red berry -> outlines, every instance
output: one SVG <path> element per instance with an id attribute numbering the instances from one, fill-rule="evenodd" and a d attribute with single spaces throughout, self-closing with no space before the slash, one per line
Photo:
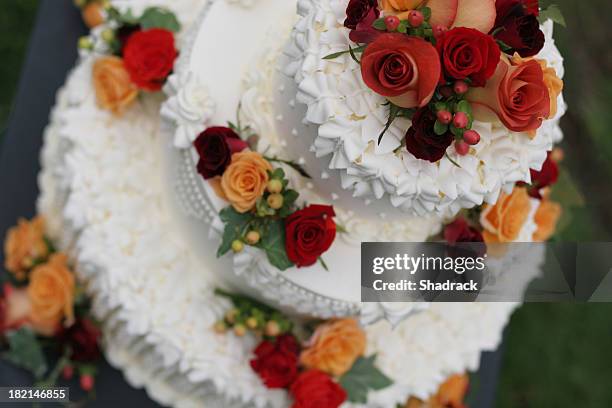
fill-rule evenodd
<path id="1" fill-rule="evenodd" d="M 468 154 L 470 149 L 469 145 L 462 140 L 457 140 L 455 143 L 455 147 L 456 151 L 459 155 L 464 156 Z"/>
<path id="2" fill-rule="evenodd" d="M 400 20 L 397 16 L 393 15 L 392 15 L 385 17 L 384 21 L 387 29 L 389 31 L 395 31 L 399 25 L 400 24 Z"/>
<path id="3" fill-rule="evenodd" d="M 469 89 L 468 85 L 465 81 L 459 80 L 454 83 L 453 89 L 456 94 L 461 95 L 465 94 Z"/>
<path id="4" fill-rule="evenodd" d="M 423 23 L 425 19 L 423 13 L 417 10 L 413 10 L 409 12 L 408 17 L 408 21 L 411 26 L 415 28 L 420 27 Z"/>
<path id="5" fill-rule="evenodd" d="M 93 388 L 94 384 L 94 380 L 93 376 L 86 374 L 85 375 L 81 375 L 80 380 L 80 384 L 81 388 L 85 391 L 91 391 Z"/>
<path id="6" fill-rule="evenodd" d="M 449 29 L 445 26 L 441 25 L 433 25 L 432 28 L 433 34 L 436 39 L 438 38 L 445 33 Z"/>
<path id="7" fill-rule="evenodd" d="M 477 145 L 480 141 L 480 137 L 479 133 L 473 130 L 468 130 L 464 132 L 463 139 L 468 145 Z"/>
<path id="8" fill-rule="evenodd" d="M 469 119 L 466 113 L 462 112 L 456 112 L 453 118 L 453 126 L 459 129 L 464 129 L 468 124 Z"/>
<path id="9" fill-rule="evenodd" d="M 437 118 L 439 122 L 445 125 L 447 125 L 451 123 L 453 117 L 451 113 L 450 112 L 445 110 L 442 110 L 437 112 Z"/>
<path id="10" fill-rule="evenodd" d="M 74 367 L 70 365 L 65 365 L 62 370 L 62 376 L 65 380 L 69 380 L 73 377 L 74 373 Z"/>

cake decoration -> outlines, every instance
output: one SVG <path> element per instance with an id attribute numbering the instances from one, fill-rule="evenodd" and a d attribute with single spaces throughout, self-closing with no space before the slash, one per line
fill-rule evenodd
<path id="1" fill-rule="evenodd" d="M 457 2 L 457 12 L 438 6 L 446 2 L 381 2 L 330 0 L 300 0 L 301 19 L 295 28 L 287 53 L 289 62 L 284 72 L 294 78 L 298 87 L 298 101 L 307 105 L 305 121 L 317 126 L 313 147 L 317 158 L 329 157 L 327 166 L 339 172 L 343 188 L 354 190 L 359 196 L 388 197 L 391 205 L 401 211 L 423 215 L 433 212 L 452 216 L 462 209 L 495 202 L 501 191 L 509 192 L 516 182 L 528 182 L 531 168 L 538 171 L 559 135 L 558 122 L 566 108 L 562 98 L 562 76 L 561 59 L 552 39 L 552 20 L 539 25 L 533 35 L 544 36 L 545 42 L 534 41 L 523 58 L 499 38 L 500 27 L 520 20 L 496 22 L 496 2 Z M 537 15 L 527 10 L 509 18 L 537 21 Z M 517 88 L 511 85 L 517 81 L 525 85 Z M 446 19 L 452 22 L 446 25 L 438 23 Z M 532 99 L 521 100 L 523 93 Z M 418 74 L 425 65 L 425 75 Z"/>

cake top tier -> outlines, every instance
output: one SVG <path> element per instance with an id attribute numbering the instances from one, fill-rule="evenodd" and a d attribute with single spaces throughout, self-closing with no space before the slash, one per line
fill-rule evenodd
<path id="1" fill-rule="evenodd" d="M 382 16 L 395 16 L 398 12 L 386 10 L 384 1 L 369 12 L 381 17 L 369 26 L 350 29 L 348 0 L 298 0 L 299 20 L 294 29 L 288 51 L 289 61 L 285 70 L 297 83 L 297 102 L 307 105 L 304 121 L 310 127 L 310 134 L 300 134 L 300 149 L 305 142 L 308 150 L 320 160 L 306 159 L 308 165 L 321 167 L 315 174 L 338 172 L 340 181 L 338 188 L 349 189 L 361 203 L 379 199 L 399 212 L 422 214 L 437 213 L 447 215 L 484 203 L 495 203 L 502 189 L 508 191 L 518 182 L 530 182 L 530 169 L 541 169 L 547 153 L 562 136 L 557 122 L 566 110 L 561 94 L 542 95 L 542 99 L 554 98 L 558 107 L 555 114 L 551 110 L 543 121 L 536 113 L 527 119 L 539 124 L 517 125 L 523 119 L 521 109 L 512 107 L 500 116 L 482 109 L 480 94 L 504 85 L 510 78 L 507 66 L 513 71 L 526 60 L 501 53 L 492 37 L 469 27 L 467 35 L 489 41 L 497 59 L 490 69 L 485 83 L 475 75 L 463 82 L 471 88 L 466 97 L 455 93 L 445 96 L 442 87 L 435 84 L 430 93 L 416 102 L 410 100 L 410 91 L 398 97 L 382 96 L 384 86 L 377 82 L 380 75 L 367 79 L 379 64 L 385 65 L 385 58 L 407 58 L 408 66 L 400 69 L 412 70 L 412 82 L 427 82 L 430 71 L 437 70 L 435 82 L 441 74 L 441 85 L 455 83 L 444 64 L 444 49 L 432 38 L 403 35 L 384 26 Z M 552 40 L 552 22 L 543 25 L 544 47 L 536 57 L 559 77 L 563 76 L 562 59 Z M 459 130 L 444 125 L 439 135 L 434 132 L 436 110 L 449 110 L 451 114 L 460 109 L 469 110 L 469 125 Z M 475 27 L 488 32 L 492 24 L 477 18 L 467 20 L 461 5 L 473 2 L 459 2 L 456 18 L 447 25 Z M 512 89 L 510 104 L 518 103 L 535 88 Z M 469 147 L 462 140 L 467 128 L 479 133 L 479 142 Z M 410 41 L 435 54 L 435 59 L 414 62 L 419 50 Z M 431 24 L 441 18 L 437 1 L 429 1 Z M 479 2 L 474 12 L 481 13 L 494 6 L 494 1 Z M 279 105 L 291 109 L 293 96 L 285 92 Z M 469 36 L 467 46 L 470 52 L 481 52 Z M 405 55 L 396 41 L 408 40 Z M 364 31 L 378 38 L 374 42 L 362 36 Z M 390 121 L 392 108 L 401 115 Z M 455 141 L 461 141 L 465 151 L 455 148 Z M 385 53 L 384 57 L 368 66 L 371 60 Z M 393 36 L 392 40 L 385 45 L 384 36 Z M 468 58 L 485 58 L 481 53 Z M 456 104 L 461 101 L 465 101 L 458 109 Z"/>

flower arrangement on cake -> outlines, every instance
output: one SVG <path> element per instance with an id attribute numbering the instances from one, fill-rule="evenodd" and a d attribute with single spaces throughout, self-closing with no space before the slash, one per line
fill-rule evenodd
<path id="1" fill-rule="evenodd" d="M 434 212 L 452 216 L 462 209 L 495 202 L 502 191 L 509 193 L 517 182 L 529 182 L 530 171 L 540 169 L 547 153 L 559 139 L 558 120 L 565 110 L 560 56 L 553 45 L 551 15 L 561 22 L 556 8 L 540 10 L 538 1 L 510 0 L 499 1 L 335 0 L 302 0 L 303 18 L 294 31 L 294 43 L 288 52 L 293 62 L 285 69 L 298 83 L 298 100 L 307 105 L 306 121 L 318 125 L 318 135 L 313 145 L 318 158 L 331 154 L 330 168 L 340 170 L 342 181 L 360 195 L 389 196 L 393 207 L 422 215 Z"/>
<path id="2" fill-rule="evenodd" d="M 121 114 L 132 105 L 141 92 L 159 92 L 172 72 L 178 53 L 175 44 L 175 34 L 181 27 L 175 15 L 167 9 L 156 7 L 146 8 L 140 16 L 134 16 L 131 10 L 122 13 L 108 2 L 101 2 L 96 0 L 83 3 L 83 14 L 86 22 L 90 27 L 100 27 L 90 35 L 80 39 L 79 48 L 85 52 L 92 52 L 98 55 L 93 65 L 92 78 L 96 95 L 98 106 L 117 115 Z M 100 20 L 93 16 L 102 16 Z"/>
<path id="3" fill-rule="evenodd" d="M 46 232 L 44 218 L 39 216 L 30 221 L 20 219 L 18 225 L 8 231 L 4 244 L 5 268 L 8 273 L 0 294 L 0 347 L 5 357 L 14 364 L 30 372 L 35 379 L 37 386 L 53 387 L 61 376 L 65 380 L 70 380 L 76 371 L 82 390 L 93 391 L 98 362 L 101 355 L 99 345 L 101 332 L 90 311 L 90 305 L 69 264 L 67 255 L 56 251 Z M 47 355 L 59 354 L 59 359 L 51 366 L 52 359 Z"/>

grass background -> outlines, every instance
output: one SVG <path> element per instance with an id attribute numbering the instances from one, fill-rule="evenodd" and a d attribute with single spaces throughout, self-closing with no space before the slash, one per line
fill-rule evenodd
<path id="1" fill-rule="evenodd" d="M 564 12 L 568 25 L 566 30 L 557 26 L 556 40 L 566 60 L 565 96 L 571 108 L 562 123 L 566 137 L 563 143 L 566 154 L 562 178 L 557 188 L 557 199 L 563 202 L 565 211 L 558 239 L 573 241 L 609 241 L 612 234 L 612 189 L 609 181 L 612 177 L 612 136 L 608 125 L 612 118 L 612 78 L 606 75 L 612 72 L 612 30 L 609 26 L 609 17 L 612 13 L 612 3 L 608 0 L 555 0 Z M 508 327 L 506 345 L 497 402 L 499 408 L 557 408 L 574 407 L 589 408 L 612 407 L 612 304 L 573 305 L 569 304 L 527 304 L 515 313 Z M 38 0 L 0 0 L 0 140 L 4 132 L 9 116 L 37 7 Z M 60 44 L 71 48 L 76 44 Z M 551 2 L 543 1 L 544 6 Z"/>

